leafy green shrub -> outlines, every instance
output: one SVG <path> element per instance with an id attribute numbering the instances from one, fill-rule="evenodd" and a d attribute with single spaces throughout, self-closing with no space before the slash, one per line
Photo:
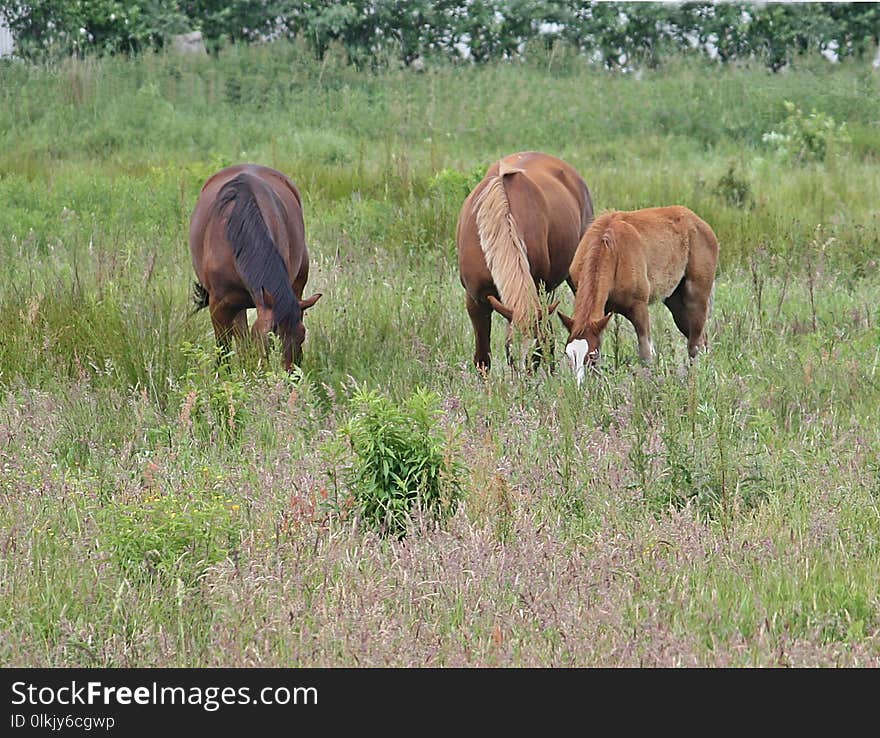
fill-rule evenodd
<path id="1" fill-rule="evenodd" d="M 355 413 L 340 430 L 336 442 L 325 446 L 325 458 L 338 461 L 340 444 L 347 441 L 355 457 L 341 476 L 353 495 L 358 512 L 366 525 L 384 535 L 404 537 L 414 512 L 418 511 L 435 521 L 441 521 L 453 512 L 461 496 L 461 466 L 451 453 L 451 449 L 438 424 L 439 396 L 433 392 L 418 389 L 401 406 L 375 391 L 357 389 L 351 400 Z"/>
<path id="2" fill-rule="evenodd" d="M 467 172 L 446 168 L 439 171 L 429 180 L 428 191 L 432 196 L 440 199 L 445 203 L 453 203 L 459 206 L 479 182 L 483 179 L 486 169 L 485 165 L 478 165 Z"/>
<path id="3" fill-rule="evenodd" d="M 194 583 L 210 565 L 223 560 L 233 552 L 239 543 L 239 503 L 217 491 L 205 492 L 194 491 L 180 494 L 158 492 L 129 503 L 113 503 L 103 508 L 99 517 L 99 524 L 105 543 L 115 562 L 126 575 L 133 578 L 156 577 L 165 580 L 179 578 L 187 585 Z"/>
<path id="4" fill-rule="evenodd" d="M 729 206 L 741 208 L 747 206 L 754 200 L 751 191 L 751 187 L 748 181 L 737 174 L 735 164 L 731 163 L 728 168 L 727 172 L 719 179 L 716 185 L 713 189 L 713 193 L 724 200 Z"/>
<path id="5" fill-rule="evenodd" d="M 782 158 L 793 162 L 824 161 L 837 148 L 844 147 L 851 142 L 845 123 L 837 124 L 833 117 L 816 111 L 806 114 L 791 101 L 783 101 L 787 115 L 779 132 L 774 130 L 764 134 L 762 140 L 778 153 Z"/>

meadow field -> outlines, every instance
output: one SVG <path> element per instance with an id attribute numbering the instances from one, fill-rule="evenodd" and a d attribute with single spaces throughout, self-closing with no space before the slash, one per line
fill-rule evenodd
<path id="1" fill-rule="evenodd" d="M 51 67 L 0 65 L 0 666 L 880 666 L 880 75 L 868 66 L 807 58 L 775 75 L 759 66 L 722 67 L 684 59 L 635 73 L 607 73 L 562 50 L 529 53 L 523 62 L 358 70 L 333 51 L 319 63 L 298 44 L 280 43 L 196 59 L 157 54 L 133 59 L 73 60 Z M 640 365 L 633 329 L 622 317 L 609 324 L 601 371 L 578 389 L 564 360 L 562 327 L 556 323 L 554 362 L 534 374 L 509 370 L 503 362 L 504 321 L 495 316 L 492 371 L 485 380 L 472 369 L 473 338 L 457 273 L 454 234 L 460 204 L 487 166 L 500 155 L 530 149 L 556 154 L 577 167 L 592 191 L 596 212 L 674 204 L 688 205 L 714 228 L 722 247 L 706 354 L 691 366 L 684 342 L 662 304 L 652 310 L 656 362 Z M 218 369 L 208 314 L 191 312 L 192 269 L 187 242 L 190 215 L 203 181 L 220 167 L 246 160 L 287 172 L 302 190 L 312 272 L 305 292 L 324 296 L 307 314 L 302 372 L 285 375 L 276 351 L 267 362 L 244 350 Z M 429 397 L 431 437 L 457 475 L 462 501 L 440 525 L 417 516 L 404 539 L 382 535 L 363 521 L 348 489 L 354 460 L 345 429 L 368 392 L 407 413 L 413 396 Z M 555 294 L 570 315 L 573 297 L 565 285 Z"/>

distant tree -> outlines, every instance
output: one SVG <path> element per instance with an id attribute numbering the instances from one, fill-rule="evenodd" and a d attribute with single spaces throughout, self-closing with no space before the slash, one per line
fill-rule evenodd
<path id="1" fill-rule="evenodd" d="M 605 67 L 612 68 L 625 64 L 643 63 L 649 66 L 657 66 L 662 55 L 675 46 L 672 18 L 678 7 L 659 3 L 645 3 L 593 2 L 582 6 L 573 12 L 572 27 L 566 36 L 589 56 L 598 56 Z"/>
<path id="2" fill-rule="evenodd" d="M 33 58 L 64 54 L 135 52 L 147 48 L 162 48 L 172 34 L 200 29 L 210 49 L 229 43 L 261 41 L 283 36 L 304 38 L 320 59 L 334 43 L 343 46 L 350 61 L 360 66 L 381 64 L 396 58 L 407 64 L 421 56 L 460 58 L 463 54 L 478 63 L 492 59 L 520 57 L 526 45 L 543 42 L 549 49 L 556 40 L 564 40 L 607 68 L 638 65 L 658 66 L 671 53 L 703 54 L 725 63 L 741 59 L 759 59 L 775 72 L 802 53 L 833 50 L 841 57 L 863 56 L 878 45 L 880 30 L 880 3 L 808 3 L 688 2 L 679 3 L 581 2 L 567 0 L 291 0 L 0 0 L 0 12 L 6 16 L 20 54 Z"/>
<path id="3" fill-rule="evenodd" d="M 853 56 L 862 58 L 880 45 L 880 3 L 873 2 L 857 3 L 845 2 L 847 3 L 823 3 L 822 7 L 829 21 L 828 40 L 837 42 L 837 54 L 843 58 Z"/>
<path id="4" fill-rule="evenodd" d="M 675 7 L 671 12 L 671 23 L 677 47 L 682 50 L 691 50 L 714 57 L 723 62 L 748 56 L 750 51 L 747 30 L 748 11 L 740 3 L 688 2 Z"/>
<path id="5" fill-rule="evenodd" d="M 257 3 L 250 0 L 179 0 L 180 11 L 187 19 L 191 30 L 200 30 L 210 46 L 216 47 L 224 42 L 236 43 L 271 38 L 278 33 L 279 19 L 289 12 L 293 4 L 284 0 L 261 0 Z"/>
<path id="6" fill-rule="evenodd" d="M 791 61 L 794 56 L 812 50 L 822 50 L 827 47 L 829 40 L 825 34 L 827 15 L 819 4 L 799 3 L 795 4 L 781 3 L 773 3 L 763 6 L 756 6 L 748 11 L 752 17 L 747 26 L 748 45 L 752 53 L 762 59 L 772 71 L 777 71 Z"/>
<path id="7" fill-rule="evenodd" d="M 137 51 L 150 46 L 161 46 L 170 35 L 186 29 L 187 21 L 176 0 L 134 0 L 126 2 L 115 0 L 91 0 L 87 3 L 73 0 L 0 0 L 0 11 L 6 18 L 20 54 L 26 57 L 40 57 L 56 55 L 81 54 L 91 49 L 106 53 Z"/>
<path id="8" fill-rule="evenodd" d="M 460 39 L 453 27 L 457 15 L 463 6 L 462 0 L 416 0 L 412 2 L 401 2 L 397 0 L 375 0 L 376 43 L 383 46 L 388 45 L 399 54 L 401 60 L 408 64 L 417 58 L 454 54 L 454 43 Z"/>

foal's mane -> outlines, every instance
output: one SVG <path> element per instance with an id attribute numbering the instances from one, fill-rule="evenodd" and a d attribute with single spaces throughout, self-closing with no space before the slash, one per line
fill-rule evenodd
<path id="1" fill-rule="evenodd" d="M 523 174 L 523 170 L 501 163 L 498 175 L 489 178 L 486 185 L 475 201 L 473 206 L 480 243 L 488 268 L 499 293 L 501 302 L 512 310 L 514 323 L 522 328 L 527 327 L 533 317 L 538 314 L 539 300 L 536 287 L 531 275 L 526 245 L 512 212 L 504 183 L 505 177 Z"/>
<path id="2" fill-rule="evenodd" d="M 611 249 L 612 255 L 616 252 L 617 246 L 612 226 L 613 211 L 597 217 L 585 233 L 580 250 L 584 251 L 580 259 L 582 263 L 581 277 L 577 286 L 576 310 L 573 317 L 572 336 L 580 336 L 594 324 L 591 318 L 595 310 L 600 284 L 601 271 L 604 267 L 603 260 L 606 255 L 606 249 Z M 604 303 L 601 308 L 604 314 Z"/>
<path id="3" fill-rule="evenodd" d="M 226 237 L 233 250 L 236 268 L 256 303 L 262 300 L 261 290 L 265 289 L 273 300 L 272 314 L 275 325 L 295 325 L 301 318 L 301 308 L 291 287 L 287 268 L 270 233 L 260 208 L 254 188 L 258 187 L 265 188 L 273 199 L 277 199 L 274 193 L 261 180 L 246 172 L 242 172 L 223 186 L 217 196 L 214 207 L 214 217 L 219 216 L 230 203 L 234 204 L 228 216 L 226 227 Z M 283 205 L 278 201 L 278 205 L 283 211 Z"/>

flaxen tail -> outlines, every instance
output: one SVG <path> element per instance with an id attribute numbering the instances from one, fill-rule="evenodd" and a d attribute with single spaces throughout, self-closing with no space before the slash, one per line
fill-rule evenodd
<path id="1" fill-rule="evenodd" d="M 510 204 L 504 185 L 505 178 L 524 171 L 502 163 L 498 175 L 490 178 L 488 183 L 475 201 L 473 209 L 482 250 L 488 267 L 500 296 L 500 300 L 512 313 L 514 323 L 521 328 L 529 327 L 538 313 L 539 301 L 537 290 L 531 274 L 526 245 L 510 208 Z"/>

